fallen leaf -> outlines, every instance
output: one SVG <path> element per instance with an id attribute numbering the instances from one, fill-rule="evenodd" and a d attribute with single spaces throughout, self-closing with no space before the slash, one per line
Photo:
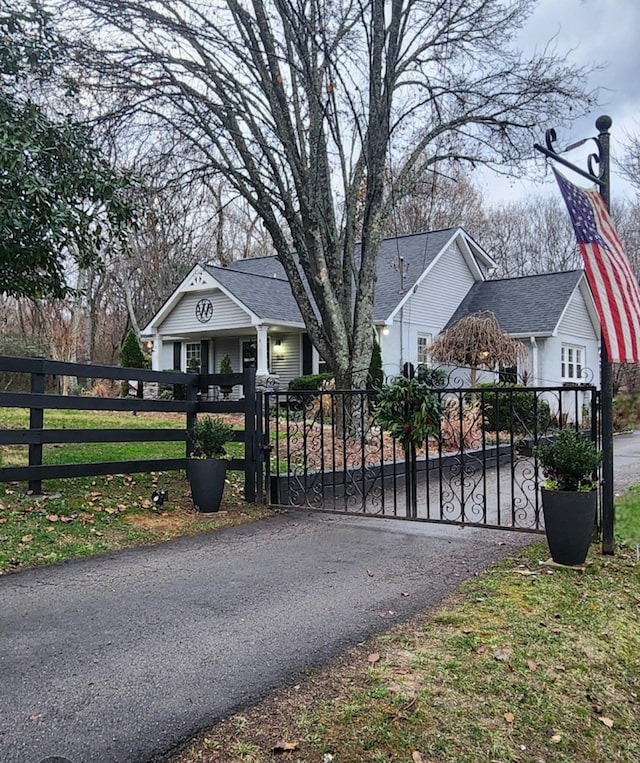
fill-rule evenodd
<path id="1" fill-rule="evenodd" d="M 34 536 L 32 535 L 24 535 L 21 539 L 22 543 L 29 543 L 34 540 L 33 539 Z"/>
<path id="2" fill-rule="evenodd" d="M 272 753 L 277 754 L 294 751 L 298 749 L 300 743 L 296 742 L 281 741 L 276 744 L 272 749 Z"/>
<path id="3" fill-rule="evenodd" d="M 378 653 L 370 653 L 367 658 L 369 663 L 376 663 L 380 661 L 380 654 Z"/>
<path id="4" fill-rule="evenodd" d="M 468 627 L 463 629 L 463 634 L 470 634 L 474 632 L 474 629 L 470 627 Z"/>
<path id="5" fill-rule="evenodd" d="M 506 661 L 507 659 L 507 655 L 503 652 L 500 650 L 496 650 L 493 655 L 494 659 L 498 661 Z"/>
<path id="6" fill-rule="evenodd" d="M 69 523 L 73 522 L 74 517 L 72 516 L 62 516 L 61 518 L 60 516 L 60 521 L 64 523 Z"/>
<path id="7" fill-rule="evenodd" d="M 614 721 L 610 718 L 602 716 L 601 716 L 597 719 L 599 720 L 606 726 L 611 729 L 614 725 Z"/>
<path id="8" fill-rule="evenodd" d="M 479 654 L 481 654 L 485 653 L 487 648 L 486 645 L 482 644 L 478 646 L 475 651 Z"/>
<path id="9" fill-rule="evenodd" d="M 424 758 L 420 752 L 416 750 L 412 752 L 412 760 L 416 763 L 425 763 Z"/>
<path id="10" fill-rule="evenodd" d="M 529 670 L 533 671 L 537 670 L 538 665 L 537 664 L 537 663 L 531 660 L 530 659 L 527 663 L 527 668 L 528 666 Z"/>
<path id="11" fill-rule="evenodd" d="M 105 507 L 104 511 L 107 513 L 111 515 L 117 512 L 117 509 L 115 509 L 111 507 Z"/>
<path id="12" fill-rule="evenodd" d="M 559 743 L 562 739 L 562 735 L 558 734 L 553 734 L 550 738 L 551 743 L 555 744 Z"/>
<path id="13" fill-rule="evenodd" d="M 59 521 L 59 516 L 55 514 L 50 514 L 46 516 L 46 519 L 51 522 L 55 522 Z"/>
<path id="14" fill-rule="evenodd" d="M 511 724 L 514 722 L 515 718 L 514 714 L 510 712 L 508 712 L 504 714 L 504 718 L 507 723 Z"/>
<path id="15" fill-rule="evenodd" d="M 410 597 L 410 593 L 408 592 L 401 592 L 401 596 L 404 597 Z"/>

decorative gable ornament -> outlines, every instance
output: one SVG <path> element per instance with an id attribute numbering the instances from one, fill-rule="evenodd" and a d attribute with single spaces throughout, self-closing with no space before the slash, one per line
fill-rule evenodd
<path id="1" fill-rule="evenodd" d="M 205 273 L 200 266 L 193 273 L 192 277 L 186 285 L 187 288 L 191 288 L 205 286 L 210 284 L 210 279 L 208 279 Z"/>

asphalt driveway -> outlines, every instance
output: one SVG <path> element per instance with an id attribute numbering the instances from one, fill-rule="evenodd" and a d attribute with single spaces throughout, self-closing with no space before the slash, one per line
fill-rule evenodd
<path id="1" fill-rule="evenodd" d="M 462 580 L 507 555 L 532 538 L 522 534 L 294 512 L 262 522 L 151 547 L 25 571 L 0 578 L 0 668 L 2 711 L 0 718 L 0 759 L 4 763 L 35 763 L 50 755 L 66 756 L 73 763 L 151 761 L 221 717 L 264 696 L 277 687 L 298 680 L 308 669 L 322 664 L 351 645 L 437 603 Z"/>
<path id="2" fill-rule="evenodd" d="M 298 681 L 308 669 L 323 664 L 349 646 L 433 606 L 464 579 L 509 554 L 536 536 L 490 530 L 294 512 L 265 521 L 154 546 L 0 576 L 0 763 L 36 763 L 49 756 L 64 756 L 74 763 L 142 763 L 152 761 L 222 717 L 261 698 L 280 686 Z M 640 435 L 615 437 L 616 490 L 640 480 Z"/>

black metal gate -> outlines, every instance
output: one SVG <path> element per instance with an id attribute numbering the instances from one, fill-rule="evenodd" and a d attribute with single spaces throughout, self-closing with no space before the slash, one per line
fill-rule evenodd
<path id="1" fill-rule="evenodd" d="M 413 458 L 375 424 L 374 391 L 269 392 L 264 397 L 264 435 L 267 452 L 265 463 L 266 483 L 272 505 L 304 507 L 334 512 L 529 531 L 543 531 L 543 522 L 540 489 L 544 480 L 535 455 L 535 446 L 549 442 L 560 428 L 569 426 L 585 432 L 592 440 L 597 438 L 597 397 L 595 388 L 588 385 L 565 387 L 527 387 L 503 386 L 436 390 L 442 411 L 438 435 L 429 439 Z"/>

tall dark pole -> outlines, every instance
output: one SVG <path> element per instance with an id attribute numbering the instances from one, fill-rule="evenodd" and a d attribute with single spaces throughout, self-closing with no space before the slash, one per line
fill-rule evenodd
<path id="1" fill-rule="evenodd" d="M 600 379 L 601 391 L 601 445 L 603 454 L 602 471 L 602 554 L 614 554 L 614 495 L 613 424 L 613 383 L 612 366 L 609 360 L 604 339 L 601 335 Z M 607 208 L 610 212 L 610 138 L 609 129 L 612 124 L 612 119 L 604 114 L 597 119 L 595 125 L 599 132 L 598 137 L 601 149 L 600 158 L 600 193 Z"/>
<path id="2" fill-rule="evenodd" d="M 552 128 L 546 131 L 546 147 L 534 143 L 534 148 L 550 159 L 563 165 L 594 183 L 598 186 L 600 194 L 608 210 L 610 209 L 610 138 L 609 129 L 613 122 L 609 116 L 603 115 L 596 120 L 595 125 L 599 132 L 598 137 L 585 139 L 573 144 L 560 152 L 555 148 L 556 132 Z M 614 496 L 613 473 L 613 384 L 612 367 L 609 360 L 603 334 L 601 330 L 600 353 L 600 411 L 601 448 L 603 453 L 601 502 L 602 516 L 602 554 L 614 554 Z M 560 155 L 586 143 L 589 139 L 597 143 L 597 153 L 588 157 L 588 171 L 577 166 Z"/>

